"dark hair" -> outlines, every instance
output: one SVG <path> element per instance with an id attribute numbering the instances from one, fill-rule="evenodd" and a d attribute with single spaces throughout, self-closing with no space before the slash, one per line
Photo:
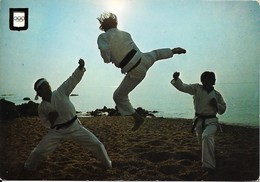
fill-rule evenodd
<path id="1" fill-rule="evenodd" d="M 34 90 L 37 91 L 36 88 L 36 86 L 40 81 L 45 79 L 46 78 L 41 78 L 37 80 L 34 85 Z"/>
<path id="2" fill-rule="evenodd" d="M 216 79 L 215 78 L 215 73 L 214 72 L 206 71 L 205 72 L 201 74 L 201 82 L 204 83 L 207 81 L 210 81 L 212 83 L 213 82 L 214 83 Z"/>
<path id="3" fill-rule="evenodd" d="M 99 29 L 106 32 L 108 30 L 112 28 L 117 28 L 117 25 L 118 23 L 116 15 L 110 12 L 106 12 L 102 14 L 101 13 L 100 17 L 97 18 L 99 21 L 101 25 L 100 25 Z"/>

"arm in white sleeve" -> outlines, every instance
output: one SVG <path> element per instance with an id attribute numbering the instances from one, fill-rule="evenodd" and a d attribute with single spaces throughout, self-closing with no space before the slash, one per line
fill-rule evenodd
<path id="1" fill-rule="evenodd" d="M 182 82 L 180 78 L 179 78 L 176 80 L 173 79 L 171 82 L 172 85 L 178 90 L 182 92 L 187 93 L 191 95 L 195 95 L 197 86 L 199 85 L 197 84 L 186 84 Z"/>
<path id="2" fill-rule="evenodd" d="M 64 82 L 63 83 L 57 90 L 57 91 L 61 92 L 66 95 L 69 96 L 70 94 L 76 86 L 79 83 L 83 76 L 85 71 L 87 70 L 84 67 L 83 69 L 77 68 L 69 78 Z"/>
<path id="3" fill-rule="evenodd" d="M 222 96 L 219 92 L 216 92 L 217 102 L 218 114 L 220 114 L 220 115 L 224 113 L 226 110 L 226 104 Z"/>
<path id="4" fill-rule="evenodd" d="M 102 57 L 105 63 L 110 63 L 111 61 L 110 51 L 108 50 L 100 50 L 101 57 Z"/>
<path id="5" fill-rule="evenodd" d="M 104 33 L 100 35 L 99 36 L 97 42 L 98 43 L 98 47 L 100 50 L 101 57 L 102 57 L 105 63 L 110 63 L 111 61 L 111 56 L 109 46 L 109 44 L 105 33 Z"/>

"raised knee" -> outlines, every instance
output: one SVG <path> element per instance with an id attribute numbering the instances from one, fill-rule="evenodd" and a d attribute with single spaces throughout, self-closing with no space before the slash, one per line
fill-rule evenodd
<path id="1" fill-rule="evenodd" d="M 113 100 L 116 102 L 118 100 L 119 96 L 120 95 L 116 92 L 114 92 L 113 96 Z"/>
<path id="2" fill-rule="evenodd" d="M 113 99 L 116 103 L 121 101 L 125 100 L 125 96 L 116 91 L 115 91 L 113 95 Z"/>

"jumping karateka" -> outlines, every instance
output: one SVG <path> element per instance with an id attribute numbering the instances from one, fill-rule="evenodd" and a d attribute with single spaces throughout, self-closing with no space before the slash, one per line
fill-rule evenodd
<path id="1" fill-rule="evenodd" d="M 25 169 L 28 171 L 35 171 L 41 160 L 47 156 L 50 152 L 54 151 L 57 146 L 63 141 L 68 139 L 72 139 L 79 143 L 82 146 L 91 151 L 96 158 L 101 161 L 105 169 L 111 168 L 112 164 L 110 160 L 106 150 L 103 144 L 99 141 L 97 137 L 83 126 L 80 122 L 76 115 L 76 112 L 74 106 L 70 101 L 69 96 L 72 91 L 81 80 L 86 69 L 84 67 L 85 64 L 83 59 L 80 59 L 78 68 L 74 72 L 57 90 L 51 92 L 51 88 L 47 80 L 43 78 L 36 81 L 34 88 L 37 93 L 37 95 L 41 97 L 42 101 L 39 106 L 38 109 L 39 116 L 43 124 L 50 129 L 37 146 L 33 150 L 25 163 Z"/>
<path id="2" fill-rule="evenodd" d="M 98 19 L 101 25 L 100 25 L 99 29 L 105 32 L 99 35 L 97 42 L 100 50 L 101 56 L 105 63 L 113 63 L 116 67 L 120 68 L 122 73 L 126 75 L 121 83 L 114 93 L 113 98 L 119 111 L 121 115 L 130 115 L 134 117 L 135 123 L 132 129 L 134 131 L 138 129 L 145 120 L 138 114 L 136 112 L 130 102 L 128 96 L 131 91 L 144 79 L 147 71 L 153 65 L 155 61 L 163 59 L 171 58 L 175 54 L 179 54 L 186 53 L 186 50 L 178 47 L 173 49 L 167 48 L 154 50 L 150 52 L 144 53 L 141 52 L 132 39 L 130 34 L 124 31 L 117 29 L 117 17 L 112 13 L 102 13 Z"/>
<path id="3" fill-rule="evenodd" d="M 202 148 L 202 167 L 207 170 L 210 174 L 214 173 L 216 168 L 215 149 L 215 145 L 214 136 L 216 132 L 219 125 L 218 123 L 218 119 L 215 114 L 223 114 L 226 109 L 226 104 L 222 96 L 219 92 L 214 89 L 213 84 L 214 86 L 216 81 L 214 72 L 205 71 L 207 72 L 202 73 L 201 78 L 202 85 L 200 84 L 187 84 L 183 83 L 179 77 L 180 73 L 176 71 L 173 75 L 173 79 L 171 83 L 175 88 L 182 92 L 189 93 L 187 94 L 193 95 L 194 102 L 195 116 L 193 122 L 192 133 L 195 128 L 198 141 Z"/>

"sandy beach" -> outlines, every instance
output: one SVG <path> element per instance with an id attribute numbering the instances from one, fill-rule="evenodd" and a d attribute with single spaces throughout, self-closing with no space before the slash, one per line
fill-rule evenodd
<path id="1" fill-rule="evenodd" d="M 14 119 L 2 125 L 1 130 L 2 145 L 1 152 L 1 178 L 7 180 L 103 180 L 107 181 L 130 180 L 146 180 L 153 181 L 158 180 L 163 181 L 167 180 L 172 181 L 198 181 L 202 180 L 223 181 L 234 181 L 257 180 L 259 177 L 259 128 L 254 128 L 226 125 L 222 125 L 223 132 L 218 131 L 215 138 L 216 146 L 217 172 L 213 175 L 209 176 L 201 169 L 201 151 L 195 135 L 190 132 L 191 120 L 185 119 L 146 118 L 145 122 L 140 129 L 135 132 L 129 131 L 133 124 L 133 119 L 129 117 L 116 116 L 106 117 L 90 117 L 80 118 L 82 124 L 96 135 L 105 146 L 110 157 L 113 163 L 113 168 L 106 171 L 100 167 L 100 163 L 93 157 L 91 153 L 83 148 L 73 141 L 67 141 L 63 143 L 41 163 L 37 171 L 29 176 L 23 173 L 23 165 L 30 153 L 46 133 L 48 131 L 42 125 L 38 117 L 22 117 Z"/>

